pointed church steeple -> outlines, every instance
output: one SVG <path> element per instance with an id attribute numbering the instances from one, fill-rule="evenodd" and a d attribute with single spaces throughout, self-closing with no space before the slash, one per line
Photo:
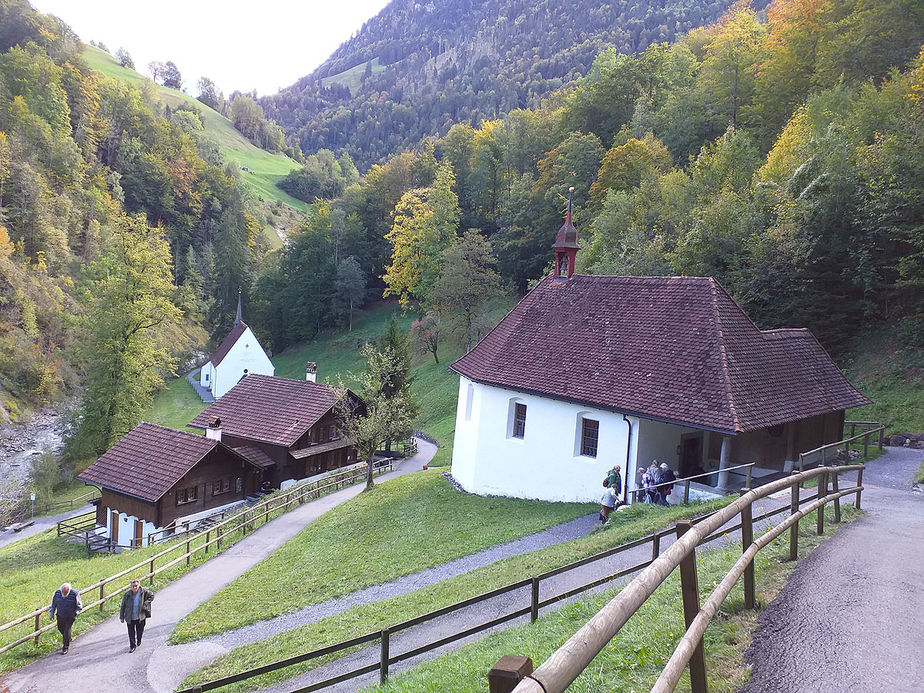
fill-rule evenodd
<path id="1" fill-rule="evenodd" d="M 572 198 L 574 190 L 573 185 L 569 190 L 569 202 L 565 222 L 558 232 L 553 248 L 555 252 L 554 279 L 559 280 L 565 280 L 570 279 L 574 272 L 576 255 L 579 248 L 577 230 L 572 222 Z"/>
<path id="2" fill-rule="evenodd" d="M 239 289 L 238 298 L 237 308 L 235 322 L 234 324 L 236 325 L 242 321 L 242 306 L 241 289 Z"/>

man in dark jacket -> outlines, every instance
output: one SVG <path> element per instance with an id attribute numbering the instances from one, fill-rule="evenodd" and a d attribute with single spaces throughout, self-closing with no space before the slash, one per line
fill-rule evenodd
<path id="1" fill-rule="evenodd" d="M 57 617 L 57 627 L 63 638 L 62 654 L 67 654 L 71 640 L 71 630 L 77 615 L 82 609 L 82 603 L 77 590 L 68 583 L 64 583 L 54 594 L 48 613 L 50 619 Z"/>
<path id="2" fill-rule="evenodd" d="M 660 475 L 657 482 L 668 485 L 660 486 L 660 497 L 659 502 L 663 505 L 669 505 L 669 496 L 671 495 L 674 484 L 670 483 L 676 480 L 676 476 L 666 463 L 662 463 L 660 466 Z"/>
<path id="3" fill-rule="evenodd" d="M 120 608 L 120 621 L 128 624 L 128 631 L 130 646 L 129 652 L 133 652 L 141 644 L 146 618 L 150 616 L 151 603 L 155 595 L 150 590 L 142 589 L 140 585 L 140 580 L 136 578 L 131 581 L 130 588 L 123 596 Z"/>
<path id="4" fill-rule="evenodd" d="M 622 492 L 621 465 L 615 465 L 608 473 L 606 486 L 613 489 L 616 495 L 617 506 L 621 502 L 620 497 Z"/>

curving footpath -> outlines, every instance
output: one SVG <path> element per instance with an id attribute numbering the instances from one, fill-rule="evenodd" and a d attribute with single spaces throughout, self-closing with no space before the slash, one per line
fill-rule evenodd
<path id="1" fill-rule="evenodd" d="M 760 615 L 759 626 L 745 659 L 752 665 L 752 676 L 741 693 L 843 691 L 903 693 L 922 690 L 924 683 L 924 494 L 912 489 L 912 478 L 924 458 L 924 451 L 890 447 L 886 454 L 866 466 L 862 504 L 868 514 L 843 528 L 800 563 L 775 601 Z"/>
<path id="2" fill-rule="evenodd" d="M 315 520 L 332 508 L 358 495 L 365 488 L 364 484 L 358 484 L 305 504 L 271 521 L 221 554 L 157 591 L 153 607 L 153 615 L 145 628 L 143 645 L 129 654 L 126 626 L 114 615 L 87 633 L 75 638 L 68 654 L 63 657 L 58 651 L 0 679 L 0 690 L 4 693 L 44 693 L 62 691 L 77 693 L 172 691 L 189 672 L 204 665 L 226 650 L 218 645 L 202 643 L 197 647 L 184 647 L 180 656 L 175 652 L 180 648 L 168 648 L 167 641 L 176 624 L 193 609 L 260 562 Z M 436 454 L 436 446 L 419 439 L 417 454 L 396 464 L 396 470 L 377 478 L 384 481 L 419 469 Z"/>

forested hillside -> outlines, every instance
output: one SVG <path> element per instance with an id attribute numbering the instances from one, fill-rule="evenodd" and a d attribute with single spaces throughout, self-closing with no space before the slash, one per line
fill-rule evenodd
<path id="1" fill-rule="evenodd" d="M 0 0 L 0 421 L 18 417 L 22 410 L 58 400 L 64 392 L 83 384 L 87 394 L 72 431 L 72 451 L 88 457 L 104 449 L 133 426 L 163 375 L 172 371 L 179 357 L 206 342 L 202 326 L 221 332 L 230 324 L 239 287 L 248 291 L 261 259 L 262 210 L 249 190 L 241 184 L 239 165 L 226 166 L 213 145 L 198 136 L 202 129 L 199 113 L 180 104 L 167 109 L 147 82 L 136 87 L 106 77 L 87 66 L 78 37 L 59 20 L 36 12 L 23 0 Z"/>
<path id="2" fill-rule="evenodd" d="M 254 286 L 259 322 L 276 350 L 311 336 L 318 328 L 343 318 L 344 262 L 354 259 L 371 287 L 415 305 L 436 338 L 451 318 L 470 327 L 470 317 L 457 300 L 467 282 L 496 267 L 505 282 L 521 291 L 549 270 L 553 237 L 561 224 L 568 187 L 575 187 L 575 216 L 583 248 L 577 257 L 580 271 L 595 273 L 715 276 L 762 327 L 807 326 L 836 354 L 861 327 L 885 321 L 897 323 L 907 348 L 924 348 L 924 73 L 921 50 L 924 39 L 924 5 L 914 0 L 777 0 L 763 13 L 741 2 L 708 27 L 692 30 L 672 45 L 654 44 L 635 56 L 605 47 L 575 88 L 556 95 L 538 109 L 514 109 L 502 118 L 454 124 L 442 138 L 431 138 L 373 168 L 337 200 L 320 204 L 291 248 L 273 260 Z M 487 255 L 478 239 L 490 241 Z"/>
<path id="3" fill-rule="evenodd" d="M 468 123 L 477 127 L 483 119 L 495 119 L 516 108 L 537 108 L 542 100 L 586 74 L 596 55 L 608 45 L 623 53 L 641 52 L 651 43 L 672 42 L 691 29 L 716 20 L 732 0 L 542 0 L 469 0 L 430 2 L 395 0 L 369 22 L 315 71 L 278 94 L 260 99 L 265 112 L 297 140 L 306 155 L 323 149 L 348 152 L 362 170 L 430 135 L 444 135 L 453 123 Z"/>

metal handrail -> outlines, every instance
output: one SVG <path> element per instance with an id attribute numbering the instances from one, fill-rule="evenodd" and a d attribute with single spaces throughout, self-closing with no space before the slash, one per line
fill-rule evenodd
<path id="1" fill-rule="evenodd" d="M 602 650 L 670 574 L 692 555 L 696 547 L 714 532 L 740 513 L 747 512 L 750 521 L 751 506 L 756 501 L 788 487 L 797 489 L 801 483 L 817 476 L 864 470 L 864 465 L 822 468 L 795 473 L 791 477 L 778 480 L 747 492 L 728 506 L 719 510 L 697 525 L 692 525 L 663 553 L 645 569 L 528 677 L 522 680 L 513 693 L 562 693 Z M 859 480 L 857 486 L 833 494 L 831 498 L 820 493 L 822 489 L 819 484 L 819 499 L 809 507 L 821 507 L 830 500 L 836 500 L 848 493 L 859 493 L 862 489 Z M 804 514 L 798 507 L 798 495 L 794 495 L 796 520 L 784 522 L 785 528 L 795 524 Z M 749 565 L 750 559 L 743 563 Z"/>

